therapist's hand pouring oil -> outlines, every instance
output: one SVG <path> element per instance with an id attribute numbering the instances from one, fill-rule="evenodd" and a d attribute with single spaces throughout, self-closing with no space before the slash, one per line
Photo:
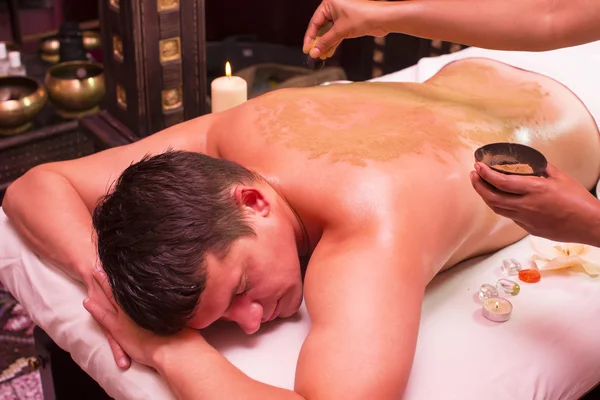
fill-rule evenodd
<path id="1" fill-rule="evenodd" d="M 315 59 L 324 59 L 332 57 L 339 44 L 345 39 L 366 36 L 383 36 L 388 33 L 379 27 L 377 15 L 379 10 L 375 7 L 376 2 L 368 0 L 324 0 L 316 10 L 310 22 L 304 38 L 303 52 Z"/>

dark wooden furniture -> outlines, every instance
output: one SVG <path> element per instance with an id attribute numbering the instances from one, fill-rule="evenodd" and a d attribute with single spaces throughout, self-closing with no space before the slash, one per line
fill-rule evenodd
<path id="1" fill-rule="evenodd" d="M 62 0 L 62 12 L 64 21 L 71 21 L 79 23 L 90 21 L 94 21 L 99 19 L 99 5 L 98 0 Z"/>
<path id="2" fill-rule="evenodd" d="M 157 132 L 167 127 L 198 116 L 205 112 L 206 96 L 206 86 L 204 24 L 204 0 L 102 0 L 100 4 L 100 17 L 104 52 L 103 59 L 107 89 L 107 111 L 96 116 L 97 124 L 105 123 L 118 130 L 121 136 L 141 138 Z"/>
<path id="3" fill-rule="evenodd" d="M 205 0 L 206 15 L 210 17 L 206 22 L 206 37 L 208 42 L 216 42 L 228 37 L 249 34 L 255 36 L 258 41 L 302 48 L 304 33 L 311 17 L 321 2 L 321 0 L 311 0 L 293 1 L 271 0 L 250 1 L 246 0 Z"/>
<path id="4" fill-rule="evenodd" d="M 78 121 L 61 119 L 55 112 L 53 106 L 49 101 L 33 122 L 32 127 L 25 132 L 14 136 L 0 136 L 0 205 L 4 196 L 5 190 L 13 181 L 33 167 L 46 162 L 59 161 L 76 158 L 91 154 L 95 151 L 94 143 L 89 136 L 80 130 Z M 36 56 L 26 55 L 23 58 L 30 76 L 42 82 L 47 67 Z"/>
<path id="5" fill-rule="evenodd" d="M 10 23 L 11 27 L 12 39 L 14 43 L 20 46 L 22 43 L 22 37 L 19 18 L 17 0 L 8 0 L 8 10 Z"/>
<path id="6" fill-rule="evenodd" d="M 3 198 L 6 188 L 15 180 L 33 167 L 43 163 L 77 158 L 94 153 L 94 146 L 88 135 L 84 134 L 79 130 L 77 121 L 63 121 L 32 130 L 16 136 L 6 137 L 0 137 L 0 204 Z"/>
<path id="7" fill-rule="evenodd" d="M 0 26 L 6 24 L 6 29 L 0 29 L 0 41 L 6 41 L 14 43 L 21 49 L 28 51 L 35 51 L 37 48 L 36 38 L 47 35 L 43 32 L 54 31 L 59 27 L 63 20 L 63 5 L 62 0 L 0 0 Z M 98 1 L 96 0 L 86 0 L 89 1 Z"/>
<path id="8" fill-rule="evenodd" d="M 340 47 L 340 64 L 345 70 L 349 80 L 358 81 L 364 81 L 401 70 L 417 63 L 421 58 L 453 53 L 468 47 L 460 44 L 423 39 L 401 34 L 390 34 L 384 37 L 375 39 L 368 37 L 358 38 L 344 41 Z"/>
<path id="9" fill-rule="evenodd" d="M 74 362 L 70 355 L 53 342 L 51 338 L 39 327 L 35 327 L 33 334 L 36 351 L 38 355 L 36 359 L 30 361 L 30 368 L 39 370 L 42 383 L 43 395 L 44 400 L 67 400 L 74 399 L 97 400 L 107 400 L 111 399 L 101 387 Z"/>

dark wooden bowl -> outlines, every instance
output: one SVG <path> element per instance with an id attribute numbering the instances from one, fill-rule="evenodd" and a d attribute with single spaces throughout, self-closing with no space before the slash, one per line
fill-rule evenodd
<path id="1" fill-rule="evenodd" d="M 500 142 L 486 145 L 479 148 L 475 151 L 475 161 L 482 162 L 487 165 L 492 169 L 498 172 L 510 175 L 544 176 L 548 163 L 546 157 L 539 151 L 531 147 L 516 143 Z"/>

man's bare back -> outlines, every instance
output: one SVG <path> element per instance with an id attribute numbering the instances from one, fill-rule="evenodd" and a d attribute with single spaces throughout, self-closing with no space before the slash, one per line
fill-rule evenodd
<path id="1" fill-rule="evenodd" d="M 439 271 L 471 257 L 501 248 L 525 236 L 525 232 L 512 222 L 493 213 L 471 188 L 468 175 L 473 168 L 473 150 L 486 143 L 507 141 L 527 144 L 543 152 L 550 162 L 574 177 L 590 190 L 600 174 L 600 149 L 597 129 L 592 117 L 572 92 L 552 79 L 490 60 L 469 59 L 449 64 L 426 83 L 362 83 L 305 89 L 289 89 L 271 93 L 221 115 L 212 125 L 211 131 L 219 132 L 218 155 L 273 177 L 292 206 L 306 221 L 307 226 L 332 227 L 348 224 L 351 220 L 385 205 L 393 204 L 394 213 L 385 219 L 403 233 L 397 239 L 411 241 L 410 247 L 427 255 L 429 280 Z M 313 246 L 322 234 L 322 229 L 313 229 L 311 237 Z"/>

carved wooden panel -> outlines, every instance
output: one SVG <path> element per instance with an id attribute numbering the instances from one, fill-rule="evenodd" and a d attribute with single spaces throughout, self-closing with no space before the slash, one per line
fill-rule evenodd
<path id="1" fill-rule="evenodd" d="M 107 90 L 107 111 L 140 138 L 146 136 L 178 123 L 206 113 L 206 84 L 204 16 L 204 0 L 101 0 L 101 23 L 105 53 L 111 56 L 104 59 Z"/>

